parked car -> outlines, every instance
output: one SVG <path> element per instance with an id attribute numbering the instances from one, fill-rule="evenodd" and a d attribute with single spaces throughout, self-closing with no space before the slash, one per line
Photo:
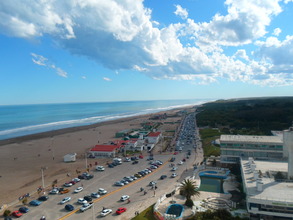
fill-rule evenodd
<path id="1" fill-rule="evenodd" d="M 126 208 L 122 207 L 121 207 L 116 210 L 116 214 L 120 215 L 121 214 L 127 210 Z"/>
<path id="2" fill-rule="evenodd" d="M 133 164 L 138 164 L 138 160 L 136 160 L 131 163 Z"/>
<path id="3" fill-rule="evenodd" d="M 46 201 L 50 198 L 47 196 L 42 196 L 37 199 L 40 201 Z"/>
<path id="4" fill-rule="evenodd" d="M 19 210 L 21 213 L 28 213 L 29 212 L 29 208 L 24 206 L 22 207 L 20 207 Z"/>
<path id="5" fill-rule="evenodd" d="M 178 165 L 182 165 L 184 162 L 183 161 L 179 161 L 178 164 Z"/>
<path id="6" fill-rule="evenodd" d="M 179 168 L 175 167 L 174 167 L 170 170 L 173 171 L 175 171 Z"/>
<path id="7" fill-rule="evenodd" d="M 156 183 L 155 181 L 151 181 L 149 184 L 149 186 L 153 186 L 157 184 Z"/>
<path id="8" fill-rule="evenodd" d="M 96 166 L 96 170 L 99 171 L 104 171 L 106 169 L 102 166 Z"/>
<path id="9" fill-rule="evenodd" d="M 100 195 L 104 195 L 108 193 L 107 192 L 105 189 L 101 188 L 99 188 L 98 192 Z"/>
<path id="10" fill-rule="evenodd" d="M 145 157 L 143 155 L 139 155 L 139 158 L 142 159 Z"/>
<path id="11" fill-rule="evenodd" d="M 72 181 L 78 182 L 82 181 L 78 178 L 73 178 Z"/>
<path id="12" fill-rule="evenodd" d="M 101 217 L 102 215 L 103 217 L 111 213 L 112 213 L 112 209 L 103 209 L 101 213 Z"/>
<path id="13" fill-rule="evenodd" d="M 83 191 L 83 187 L 79 187 L 75 189 L 74 192 L 74 193 L 78 193 L 82 191 Z"/>
<path id="14" fill-rule="evenodd" d="M 176 158 L 174 157 L 173 156 L 170 160 L 170 162 L 174 162 Z"/>
<path id="15" fill-rule="evenodd" d="M 124 186 L 124 183 L 120 181 L 117 181 L 113 184 L 116 186 Z"/>
<path id="16" fill-rule="evenodd" d="M 93 206 L 93 203 L 91 202 L 89 203 L 87 203 L 83 204 L 83 205 L 80 209 L 81 212 L 83 212 L 87 210 Z"/>
<path id="17" fill-rule="evenodd" d="M 121 195 L 120 201 L 125 201 L 129 199 L 131 197 L 128 195 L 123 195 L 122 197 Z"/>
<path id="18" fill-rule="evenodd" d="M 51 194 L 58 194 L 59 192 L 58 188 L 54 188 L 48 193 Z"/>
<path id="19" fill-rule="evenodd" d="M 70 182 L 66 182 L 68 183 L 64 183 L 63 186 L 66 187 L 71 187 L 73 184 Z"/>
<path id="20" fill-rule="evenodd" d="M 77 202 L 79 204 L 84 204 L 88 202 L 83 198 L 79 198 Z"/>
<path id="21" fill-rule="evenodd" d="M 138 173 L 137 173 L 133 175 L 136 177 L 139 178 L 143 177 L 142 176 L 142 175 Z"/>
<path id="22" fill-rule="evenodd" d="M 29 205 L 35 206 L 39 206 L 42 202 L 41 202 L 37 200 L 31 200 L 33 201 L 29 202 Z"/>
<path id="23" fill-rule="evenodd" d="M 84 198 L 87 202 L 91 202 L 92 201 L 92 197 L 88 195 L 86 196 L 84 196 Z"/>
<path id="24" fill-rule="evenodd" d="M 97 192 L 93 192 L 92 194 L 91 192 L 91 197 L 95 198 L 99 198 L 100 196 Z"/>
<path id="25" fill-rule="evenodd" d="M 130 178 L 133 178 L 131 179 L 136 180 L 138 178 L 133 175 L 131 175 Z"/>
<path id="26" fill-rule="evenodd" d="M 65 206 L 65 210 L 69 211 L 73 211 L 74 210 L 74 206 L 70 204 L 68 204 Z"/>
<path id="27" fill-rule="evenodd" d="M 129 184 L 130 183 L 126 180 L 124 179 L 123 178 L 120 182 L 124 184 L 125 185 Z"/>
<path id="28" fill-rule="evenodd" d="M 171 178 L 174 178 L 178 175 L 176 173 L 172 173 Z"/>
<path id="29" fill-rule="evenodd" d="M 18 218 L 22 216 L 23 214 L 18 210 L 16 211 L 14 211 L 10 214 L 13 216 Z"/>
<path id="30" fill-rule="evenodd" d="M 63 198 L 60 202 L 60 204 L 63 204 L 70 201 L 71 199 L 71 197 L 67 197 Z"/>
<path id="31" fill-rule="evenodd" d="M 162 180 L 168 177 L 166 176 L 168 175 L 161 175 L 160 179 Z"/>
<path id="32" fill-rule="evenodd" d="M 132 160 L 130 158 L 126 157 L 124 161 L 126 162 L 130 162 Z"/>
<path id="33" fill-rule="evenodd" d="M 108 164 L 109 169 L 110 168 L 111 168 L 115 167 L 111 164 Z"/>
<path id="34" fill-rule="evenodd" d="M 60 191 L 59 189 L 60 194 L 65 194 L 71 191 L 68 189 L 64 189 Z"/>

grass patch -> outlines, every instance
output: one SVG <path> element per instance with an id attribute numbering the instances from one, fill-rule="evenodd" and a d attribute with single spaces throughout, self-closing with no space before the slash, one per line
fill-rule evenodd
<path id="1" fill-rule="evenodd" d="M 134 220 L 156 220 L 156 219 L 153 214 L 153 206 L 155 205 L 153 205 L 149 207 L 142 212 L 137 216 L 131 219 Z"/>
<path id="2" fill-rule="evenodd" d="M 212 155 L 216 156 L 220 156 L 220 147 L 213 144 L 212 143 L 214 140 L 219 138 L 221 134 L 221 132 L 217 129 L 200 129 L 200 136 L 202 140 L 202 142 L 204 153 L 204 157 L 208 157 Z"/>

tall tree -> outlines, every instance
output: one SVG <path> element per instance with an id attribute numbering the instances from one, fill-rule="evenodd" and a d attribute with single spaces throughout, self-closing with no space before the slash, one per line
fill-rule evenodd
<path id="1" fill-rule="evenodd" d="M 193 205 L 193 203 L 191 199 L 192 196 L 200 196 L 200 192 L 198 191 L 198 187 L 196 186 L 196 182 L 190 179 L 186 179 L 181 183 L 180 190 L 180 194 L 181 194 L 186 197 L 185 205 L 192 207 Z"/>

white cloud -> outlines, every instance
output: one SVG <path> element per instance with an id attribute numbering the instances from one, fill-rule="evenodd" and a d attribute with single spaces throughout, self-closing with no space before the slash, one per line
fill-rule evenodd
<path id="1" fill-rule="evenodd" d="M 52 63 L 46 58 L 44 56 L 33 53 L 31 53 L 33 63 L 37 64 L 38 65 L 47 67 L 56 71 L 57 74 L 62 77 L 67 78 L 67 72 L 60 68 L 56 66 Z"/>
<path id="2" fill-rule="evenodd" d="M 183 8 L 179 5 L 175 5 L 176 9 L 177 10 L 173 13 L 178 16 L 179 16 L 183 19 L 187 19 L 188 18 L 188 14 L 187 10 Z"/>
<path id="3" fill-rule="evenodd" d="M 274 32 L 275 37 L 266 37 L 267 29 L 273 18 L 283 12 L 278 0 L 263 1 L 245 0 L 226 0 L 227 12 L 222 14 L 217 14 L 209 21 L 198 23 L 188 17 L 188 11 L 177 4 L 175 14 L 183 18 L 182 23 L 165 24 L 161 29 L 158 21 L 152 20 L 151 10 L 144 7 L 143 0 L 130 1 L 126 0 L 116 0 L 98 1 L 86 0 L 64 1 L 44 1 L 32 0 L 30 1 L 0 1 L 0 33 L 11 36 L 29 39 L 37 38 L 41 39 L 44 35 L 49 36 L 61 47 L 75 55 L 82 55 L 116 72 L 127 69 L 135 70 L 156 79 L 190 80 L 197 84 L 217 82 L 221 78 L 259 84 L 272 84 L 277 85 L 292 83 L 292 51 L 292 39 L 288 36 L 285 41 L 280 41 L 277 37 L 281 30 L 276 28 Z M 32 54 L 32 59 L 35 64 L 54 69 L 61 77 L 67 77 L 67 73 L 60 68 L 49 62 L 47 58 L 40 55 Z M 247 54 L 246 49 L 238 47 L 251 43 L 260 48 L 251 54 Z M 225 50 L 232 48 L 234 55 L 226 55 Z M 107 82 L 112 80 L 104 77 Z"/>
<path id="4" fill-rule="evenodd" d="M 280 28 L 275 28 L 277 29 L 274 29 L 273 35 L 278 36 L 280 36 L 278 35 L 282 32 Z"/>
<path id="5" fill-rule="evenodd" d="M 86 79 L 86 76 L 83 76 L 80 78 L 85 79 Z"/>
<path id="6" fill-rule="evenodd" d="M 110 78 L 104 77 L 103 76 L 103 80 L 108 81 L 112 81 Z"/>

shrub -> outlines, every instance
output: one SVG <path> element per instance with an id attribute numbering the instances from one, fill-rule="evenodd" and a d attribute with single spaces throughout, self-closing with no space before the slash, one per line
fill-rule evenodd
<path id="1" fill-rule="evenodd" d="M 185 202 L 185 204 L 186 206 L 191 208 L 194 204 L 192 200 L 193 199 L 187 199 Z"/>
<path id="2" fill-rule="evenodd" d="M 11 213 L 11 211 L 7 209 L 7 210 L 4 211 L 3 216 L 5 217 L 10 215 Z"/>

